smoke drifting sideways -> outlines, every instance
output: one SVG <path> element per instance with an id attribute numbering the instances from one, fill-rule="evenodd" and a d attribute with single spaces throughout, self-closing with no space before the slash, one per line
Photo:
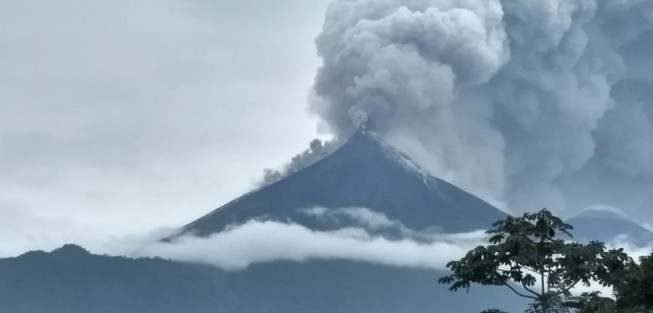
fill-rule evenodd
<path id="1" fill-rule="evenodd" d="M 360 120 L 364 120 L 367 128 L 376 132 L 434 174 L 494 203 L 505 203 L 511 212 L 545 207 L 570 215 L 586 206 L 600 204 L 618 207 L 636 218 L 653 218 L 647 210 L 653 203 L 653 163 L 653 75 L 644 69 L 653 65 L 653 2 L 645 0 L 355 0 L 337 0 L 329 6 L 322 32 L 315 41 L 323 64 L 317 73 L 310 109 L 322 119 L 322 126 L 339 138 L 344 138 L 356 131 Z"/>
<path id="2" fill-rule="evenodd" d="M 260 186 L 265 186 L 271 184 L 280 180 L 287 176 L 292 174 L 318 161 L 333 152 L 342 144 L 342 140 L 335 139 L 327 141 L 323 141 L 319 139 L 315 139 L 311 141 L 308 149 L 293 157 L 291 159 L 281 170 L 265 169 L 262 181 L 260 182 Z"/>

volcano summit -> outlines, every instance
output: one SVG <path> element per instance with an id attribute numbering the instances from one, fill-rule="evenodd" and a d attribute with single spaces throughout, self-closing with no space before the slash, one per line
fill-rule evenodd
<path id="1" fill-rule="evenodd" d="M 304 210 L 317 207 L 329 209 L 344 208 L 367 208 L 404 224 L 408 228 L 422 231 L 426 230 L 451 233 L 471 231 L 486 228 L 494 221 L 503 218 L 506 214 L 480 199 L 444 181 L 429 175 L 405 155 L 383 141 L 377 133 L 361 131 L 352 136 L 336 151 L 311 165 L 276 182 L 247 194 L 217 209 L 205 216 L 183 227 L 178 234 L 191 233 L 202 236 L 222 231 L 229 225 L 237 225 L 253 219 L 291 220 L 315 230 L 328 230 L 343 226 L 327 221 L 317 221 L 303 213 Z"/>

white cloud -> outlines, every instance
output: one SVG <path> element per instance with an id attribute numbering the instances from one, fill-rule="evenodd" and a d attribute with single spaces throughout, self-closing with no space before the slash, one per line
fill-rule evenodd
<path id="1" fill-rule="evenodd" d="M 268 221 L 252 221 L 206 238 L 187 236 L 179 238 L 172 243 L 158 243 L 142 250 L 137 254 L 144 256 L 157 256 L 179 261 L 209 264 L 230 270 L 241 270 L 255 263 L 286 260 L 301 262 L 316 259 L 335 259 L 357 261 L 392 266 L 437 269 L 444 269 L 445 264 L 451 260 L 462 256 L 470 249 L 479 243 L 481 239 L 477 234 L 460 236 L 456 235 L 427 243 L 414 241 L 410 239 L 391 240 L 378 236 L 373 236 L 361 228 L 348 228 L 326 232 L 314 231 L 300 225 Z"/>
<path id="2" fill-rule="evenodd" d="M 371 232 L 383 234 L 383 231 L 393 231 L 403 237 L 408 237 L 420 240 L 476 240 L 484 237 L 485 230 L 479 230 L 467 233 L 453 234 L 446 234 L 440 226 L 436 225 L 420 230 L 414 230 L 407 227 L 399 220 L 392 220 L 382 213 L 377 212 L 370 208 L 358 207 L 332 208 L 315 207 L 297 210 L 299 213 L 314 217 L 319 220 L 337 222 L 351 222 L 356 226 Z"/>
<path id="3" fill-rule="evenodd" d="M 314 207 L 312 208 L 299 210 L 300 213 L 315 217 L 318 219 L 338 219 L 339 216 L 344 216 L 352 219 L 360 225 L 366 228 L 374 230 L 378 229 L 391 228 L 405 229 L 404 225 L 399 221 L 391 220 L 385 215 L 374 211 L 367 208 L 355 207 L 332 209 L 321 207 Z"/>

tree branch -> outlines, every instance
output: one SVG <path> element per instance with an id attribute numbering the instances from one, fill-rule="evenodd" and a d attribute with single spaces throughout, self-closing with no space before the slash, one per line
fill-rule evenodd
<path id="1" fill-rule="evenodd" d="M 521 283 L 523 288 L 532 294 L 539 298 L 541 295 L 529 288 L 525 285 L 523 281 Z"/>
<path id="2" fill-rule="evenodd" d="M 502 280 L 501 283 L 506 286 L 510 289 L 516 294 L 522 297 L 531 299 L 536 300 L 539 298 L 537 297 L 536 297 L 521 293 L 515 289 L 507 283 L 506 282 Z"/>
<path id="3" fill-rule="evenodd" d="M 552 294 L 551 293 L 551 297 L 553 297 L 567 292 L 582 280 L 580 279 L 579 279 L 576 281 L 568 287 L 560 291 L 556 292 Z"/>
<path id="4" fill-rule="evenodd" d="M 541 274 L 541 291 L 543 295 L 546 294 L 547 294 L 545 288 L 545 283 L 544 270 L 542 270 L 540 274 Z"/>

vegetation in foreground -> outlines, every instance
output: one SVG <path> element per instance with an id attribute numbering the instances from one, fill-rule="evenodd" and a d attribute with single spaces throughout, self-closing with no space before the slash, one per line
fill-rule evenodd
<path id="1" fill-rule="evenodd" d="M 603 243 L 597 241 L 582 243 L 570 241 L 572 226 L 564 222 L 549 211 L 545 209 L 535 213 L 526 213 L 519 217 L 511 217 L 495 222 L 487 232 L 490 236 L 489 244 L 472 249 L 462 259 L 448 263 L 451 274 L 438 279 L 440 283 L 450 284 L 450 291 L 469 289 L 472 284 L 502 286 L 508 288 L 518 296 L 532 300 L 526 313 L 564 313 L 568 312 L 591 313 L 630 313 L 653 312 L 653 253 L 649 256 L 641 258 L 639 263 L 635 262 L 621 249 L 607 249 Z M 585 293 L 579 296 L 573 296 L 571 290 L 580 285 L 591 287 L 593 283 L 614 288 L 614 298 L 604 297 L 598 292 Z M 500 313 L 500 310 L 490 309 L 484 313 Z"/>

